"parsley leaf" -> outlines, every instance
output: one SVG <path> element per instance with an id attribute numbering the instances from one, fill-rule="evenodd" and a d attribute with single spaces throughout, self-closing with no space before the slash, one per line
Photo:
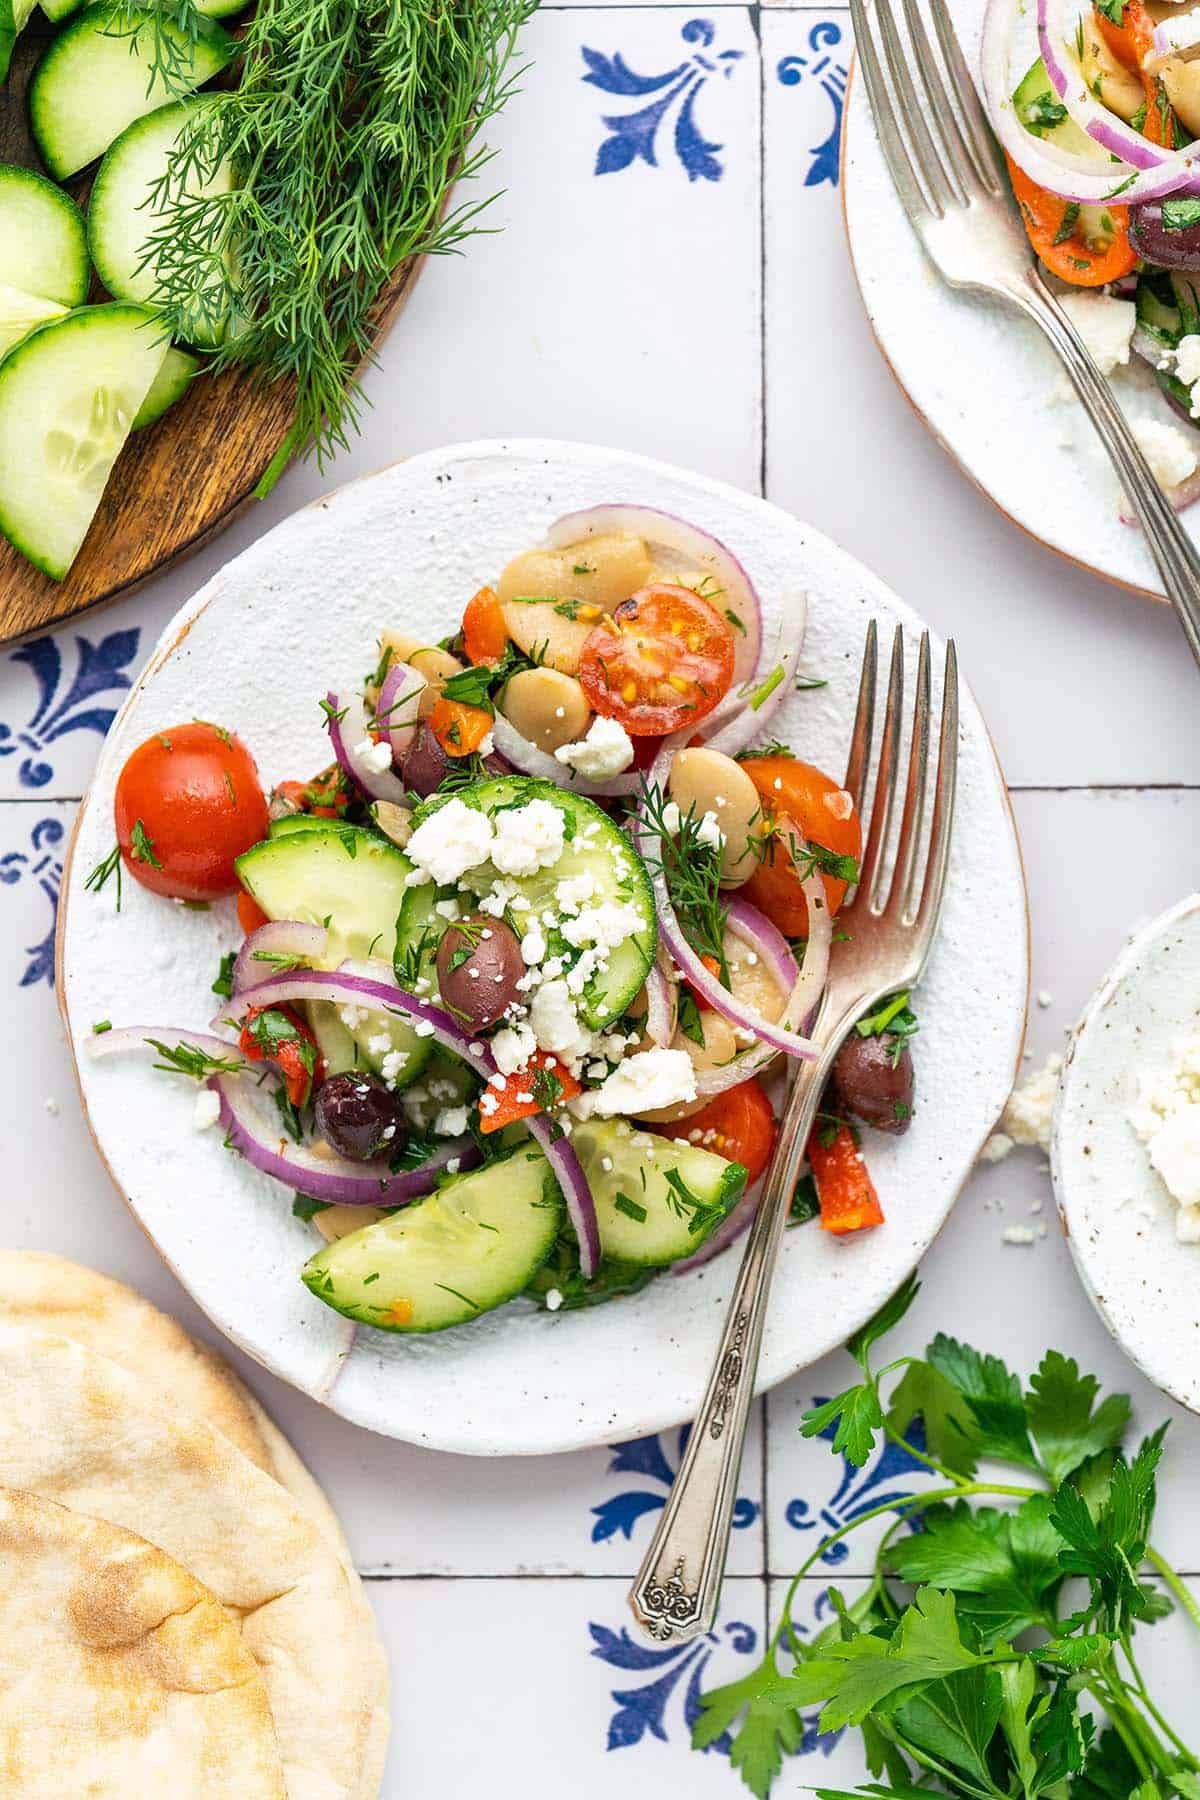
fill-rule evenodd
<path id="1" fill-rule="evenodd" d="M 700 1712 L 693 1726 L 692 1747 L 703 1750 L 716 1742 L 745 1708 L 746 1717 L 731 1744 L 730 1761 L 757 1800 L 765 1800 L 786 1756 L 798 1752 L 805 1733 L 797 1714 L 780 1707 L 770 1693 L 779 1679 L 772 1657 L 758 1666 L 748 1677 L 700 1695 Z"/>
<path id="2" fill-rule="evenodd" d="M 801 1706 L 825 1700 L 819 1723 L 826 1732 L 857 1723 L 880 1704 L 910 1687 L 976 1666 L 982 1659 L 962 1644 L 953 1594 L 922 1588 L 913 1605 L 906 1608 L 890 1641 L 871 1632 L 825 1646 L 819 1655 L 798 1665 L 795 1674 L 777 1682 L 774 1692 L 780 1702 Z"/>
<path id="3" fill-rule="evenodd" d="M 1167 231 L 1185 231 L 1200 223 L 1200 199 L 1186 197 L 1182 198 L 1168 197 L 1162 201 L 1162 224 Z"/>
<path id="4" fill-rule="evenodd" d="M 1053 1631 L 1058 1622 L 1051 1606 L 1065 1577 L 1058 1558 L 1064 1542 L 1049 1520 L 1049 1497 L 1037 1495 L 1011 1514 L 987 1507 L 972 1508 L 964 1501 L 933 1507 L 923 1515 L 921 1532 L 888 1546 L 887 1564 L 903 1579 L 953 1591 L 958 1598 L 960 1614 L 975 1625 L 985 1646 L 1009 1639 L 1036 1624 Z"/>
<path id="5" fill-rule="evenodd" d="M 893 1391 L 887 1417 L 889 1425 L 903 1437 L 917 1415 L 923 1422 L 926 1448 L 934 1459 L 957 1474 L 970 1477 L 975 1471 L 978 1460 L 974 1417 L 963 1395 L 929 1362 L 913 1361 Z"/>
<path id="6" fill-rule="evenodd" d="M 973 1418 L 978 1454 L 1035 1468 L 1038 1463 L 1027 1430 L 1025 1408 L 1019 1380 L 997 1356 L 984 1355 L 943 1334 L 938 1334 L 927 1350 L 927 1359 L 963 1397 Z"/>
<path id="7" fill-rule="evenodd" d="M 221 997 L 232 998 L 232 987 L 233 971 L 236 960 L 236 952 L 230 952 L 221 957 L 218 973 L 212 984 L 211 991 Z"/>
<path id="8" fill-rule="evenodd" d="M 832 1447 L 835 1453 L 844 1454 L 854 1466 L 861 1468 L 868 1462 L 875 1448 L 877 1432 L 883 1427 L 883 1416 L 878 1394 L 873 1385 L 868 1383 L 855 1386 L 803 1414 L 800 1429 L 805 1438 L 829 1435 L 829 1428 L 837 1421 L 832 1437 Z"/>
<path id="9" fill-rule="evenodd" d="M 1025 1407 L 1030 1431 L 1051 1480 L 1056 1486 L 1091 1456 L 1120 1446 L 1130 1421 L 1130 1403 L 1127 1395 L 1109 1395 L 1093 1412 L 1099 1382 L 1092 1376 L 1081 1376 L 1076 1361 L 1049 1350 L 1031 1381 Z"/>

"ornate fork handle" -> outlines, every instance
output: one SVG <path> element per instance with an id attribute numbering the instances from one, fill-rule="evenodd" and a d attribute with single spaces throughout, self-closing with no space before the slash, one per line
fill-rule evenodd
<path id="1" fill-rule="evenodd" d="M 1069 317 L 1033 270 L 1024 289 L 1005 288 L 1020 309 L 1039 326 L 1058 354 L 1099 437 L 1103 443 L 1144 528 L 1147 542 L 1195 659 L 1200 663 L 1200 556 L 1157 481 L 1153 478 L 1111 389 L 1087 353 Z"/>
<path id="2" fill-rule="evenodd" d="M 631 1608 L 642 1627 L 655 1639 L 684 1641 L 703 1635 L 711 1626 L 719 1596 L 772 1276 L 801 1158 L 837 1042 L 836 1037 L 816 1061 L 802 1065 L 794 1080 L 769 1181 L 751 1226 L 710 1379 L 668 1500 L 630 1595 Z"/>

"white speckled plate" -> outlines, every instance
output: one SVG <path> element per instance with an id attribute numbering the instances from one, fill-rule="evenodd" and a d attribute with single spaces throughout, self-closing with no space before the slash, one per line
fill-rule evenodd
<path id="1" fill-rule="evenodd" d="M 843 201 L 852 260 L 871 327 L 896 379 L 936 438 L 990 500 L 1037 540 L 1105 578 L 1156 598 L 1165 597 L 1141 532 L 1119 522 L 1119 482 L 1077 402 L 1051 403 L 1063 380 L 1059 363 L 1034 325 L 980 297 L 951 290 L 926 258 L 898 200 L 878 143 L 863 81 L 855 78 L 847 98 L 843 136 Z M 1135 361 L 1114 378 L 1113 386 L 1127 414 L 1178 423 L 1145 366 Z M 986 0 L 954 0 L 953 19 L 969 63 L 975 75 Z M 1035 7 L 1024 7 L 1014 55 L 1013 86 L 1036 56 Z M 1200 505 L 1182 515 L 1200 544 Z"/>
<path id="2" fill-rule="evenodd" d="M 1137 1075 L 1169 1065 L 1173 1040 L 1193 1032 L 1200 1021 L 1200 895 L 1190 895 L 1132 937 L 1088 1005 L 1068 1048 L 1053 1124 L 1051 1162 L 1058 1205 L 1083 1284 L 1115 1339 L 1152 1380 L 1190 1409 L 1200 1411 L 1200 1246 L 1181 1244 L 1175 1234 L 1175 1207 L 1126 1116 L 1137 1095 Z"/>
<path id="3" fill-rule="evenodd" d="M 82 1051 L 94 1020 L 202 1025 L 214 1008 L 210 988 L 220 952 L 237 940 L 231 902 L 204 914 L 168 904 L 127 880 L 123 912 L 83 887 L 88 870 L 111 848 L 114 780 L 130 750 L 152 733 L 197 715 L 235 727 L 253 748 L 265 783 L 313 771 L 329 759 L 316 697 L 363 672 L 384 623 L 438 637 L 456 628 L 464 598 L 563 513 L 605 500 L 645 502 L 684 515 L 723 538 L 745 562 L 764 596 L 768 631 L 789 619 L 787 594 L 810 593 L 804 667 L 830 685 L 790 698 L 779 730 L 806 758 L 842 769 L 867 619 L 901 620 L 914 639 L 921 622 L 878 581 L 819 534 L 756 498 L 661 464 L 600 449 L 540 441 L 465 445 L 427 454 L 346 487 L 283 523 L 226 567 L 173 620 L 108 736 L 81 819 L 60 907 L 61 990 L 93 1133 L 117 1184 L 173 1269 L 218 1326 L 264 1365 L 357 1422 L 406 1439 L 465 1453 L 556 1451 L 656 1430 L 688 1416 L 702 1389 L 735 1265 L 728 1257 L 682 1279 L 667 1275 L 638 1296 L 580 1313 L 545 1315 L 519 1302 L 447 1335 L 407 1339 L 353 1329 L 304 1290 L 296 1274 L 316 1234 L 291 1216 L 291 1195 L 224 1150 L 218 1133 L 191 1130 L 192 1090 L 134 1058 L 92 1063 Z M 789 1235 L 759 1371 L 763 1387 L 780 1381 L 838 1344 L 895 1288 L 936 1234 L 1007 1096 L 1020 1049 L 1027 987 L 1027 915 L 1020 858 L 1001 774 L 973 697 L 963 693 L 958 833 L 941 938 L 919 996 L 918 1115 L 906 1138 L 873 1140 L 870 1152 L 888 1223 L 860 1240 L 840 1244 L 811 1225 Z"/>

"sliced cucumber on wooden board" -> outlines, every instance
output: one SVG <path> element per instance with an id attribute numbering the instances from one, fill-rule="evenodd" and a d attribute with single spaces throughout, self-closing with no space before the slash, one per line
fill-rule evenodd
<path id="1" fill-rule="evenodd" d="M 132 33 L 116 34 L 114 9 L 103 0 L 78 14 L 47 47 L 31 77 L 28 93 L 30 126 L 48 172 L 62 181 L 98 158 L 129 125 L 176 98 L 151 66 L 155 26 L 147 19 Z M 201 19 L 195 44 L 168 18 L 160 15 L 156 28 L 175 43 L 180 66 L 175 76 L 175 92 L 197 88 L 217 74 L 237 53 L 236 42 L 212 19 Z"/>
<path id="2" fill-rule="evenodd" d="M 198 98 L 164 106 L 129 125 L 107 149 L 94 181 L 89 202 L 87 228 L 92 259 L 103 285 L 115 298 L 148 305 L 159 299 L 157 261 L 146 258 L 149 241 L 165 217 L 152 203 L 155 187 L 168 172 L 168 159 L 180 137 L 193 128 L 205 101 Z M 200 348 L 213 348 L 224 338 L 227 316 L 214 317 L 199 295 L 188 326 L 177 334 Z M 233 168 L 225 162 L 210 180 L 187 187 L 190 198 L 229 192 L 233 186 Z"/>
<path id="3" fill-rule="evenodd" d="M 108 477 L 169 348 L 158 334 L 153 313 L 144 308 L 112 303 L 78 310 L 35 329 L 0 362 L 0 530 L 35 567 L 56 580 L 66 576 L 99 505 Z"/>
<path id="4" fill-rule="evenodd" d="M 199 359 L 172 346 L 167 352 L 141 406 L 132 421 L 131 431 L 139 431 L 157 421 L 167 410 L 181 399 L 192 379 L 202 366 Z"/>
<path id="5" fill-rule="evenodd" d="M 86 300 L 90 274 L 86 229 L 80 209 L 69 195 L 30 169 L 0 163 L 0 282 L 14 289 L 71 308 Z"/>
<path id="6" fill-rule="evenodd" d="M 64 316 L 68 309 L 51 300 L 47 300 L 0 283 L 0 358 L 36 326 L 58 317 Z"/>
<path id="7" fill-rule="evenodd" d="M 33 10 L 34 0 L 0 0 L 0 81 L 6 78 L 17 38 L 27 22 Z"/>

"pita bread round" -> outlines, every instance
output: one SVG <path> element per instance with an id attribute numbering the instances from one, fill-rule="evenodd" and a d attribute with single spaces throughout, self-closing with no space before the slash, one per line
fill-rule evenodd
<path id="1" fill-rule="evenodd" d="M 285 1800 L 283 1772 L 263 1679 L 236 1626 L 213 1596 L 170 1556 L 130 1532 L 27 1493 L 0 1491 L 0 1693 L 0 1772 L 5 1800 L 60 1800 L 65 1793 L 106 1800 L 169 1794 L 179 1800 Z"/>
<path id="2" fill-rule="evenodd" d="M 225 1361 L 210 1346 L 193 1341 L 178 1323 L 120 1281 L 53 1254 L 0 1249 L 0 1320 L 59 1334 L 107 1357 L 166 1394 L 186 1413 L 208 1420 L 261 1469 L 281 1483 L 335 1544 L 348 1568 L 354 1565 L 334 1510 L 297 1454 Z"/>
<path id="3" fill-rule="evenodd" d="M 362 1800 L 364 1768 L 378 1741 L 382 1651 L 370 1613 L 334 1548 L 285 1492 L 203 1419 L 189 1417 L 115 1362 L 63 1337 L 7 1325 L 0 1327 L 0 1484 L 23 1488 L 137 1533 L 178 1561 L 240 1621 L 244 1642 L 260 1667 L 273 1715 L 289 1800 Z"/>

